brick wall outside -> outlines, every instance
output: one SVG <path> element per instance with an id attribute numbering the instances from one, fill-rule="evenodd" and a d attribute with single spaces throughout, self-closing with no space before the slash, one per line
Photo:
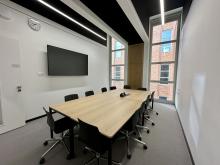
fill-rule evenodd
<path id="1" fill-rule="evenodd" d="M 151 62 L 162 62 L 175 61 L 176 45 L 176 43 L 171 43 L 171 51 L 165 53 L 162 51 L 161 50 L 161 46 L 163 45 L 156 45 L 152 46 L 152 51 Z M 171 35 L 171 40 L 176 40 L 177 32 L 178 21 L 174 21 L 172 22 L 166 23 L 166 24 L 162 26 L 163 25 L 154 26 L 153 29 L 153 36 L 152 43 L 158 43 L 162 42 L 162 32 L 165 30 L 170 29 L 172 30 Z M 173 84 L 168 84 L 152 83 L 151 81 L 150 85 L 150 89 L 151 91 L 155 91 L 155 97 L 158 98 L 159 98 L 159 96 L 167 97 L 167 100 L 172 101 L 173 99 Z M 152 64 L 151 67 L 151 80 L 160 80 L 161 65 L 159 64 Z M 169 78 L 168 76 L 169 81 L 173 81 L 174 79 L 174 64 L 169 64 Z"/>
<path id="2" fill-rule="evenodd" d="M 119 51 L 113 51 L 112 54 L 111 59 L 112 57 L 112 65 L 122 65 L 120 64 L 124 65 L 125 63 L 125 51 L 123 50 Z M 112 80 L 112 84 L 110 85 L 115 86 L 118 88 L 123 88 L 124 84 L 124 81 L 114 81 Z M 120 79 L 124 79 L 124 75 L 125 71 L 124 70 L 124 66 L 120 66 Z M 112 77 L 112 79 L 116 79 L 115 78 L 116 71 L 115 67 L 111 67 Z M 115 50 L 115 47 L 117 40 L 116 41 L 113 37 L 112 40 L 112 50 Z M 124 47 L 125 46 L 121 45 L 120 49 L 123 49 Z"/>

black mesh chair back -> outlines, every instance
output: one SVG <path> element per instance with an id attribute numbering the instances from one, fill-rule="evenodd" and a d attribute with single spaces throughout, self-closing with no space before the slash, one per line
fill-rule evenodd
<path id="1" fill-rule="evenodd" d="M 110 90 L 114 90 L 117 89 L 116 86 L 112 86 L 111 85 Z"/>
<path id="2" fill-rule="evenodd" d="M 138 109 L 133 115 L 127 122 L 123 127 L 123 129 L 127 130 L 128 132 L 132 132 L 131 131 L 135 130 L 137 124 L 138 124 L 140 117 L 140 112 Z"/>
<path id="3" fill-rule="evenodd" d="M 85 96 L 89 96 L 94 95 L 94 91 L 86 91 L 85 94 Z"/>
<path id="4" fill-rule="evenodd" d="M 79 140 L 83 142 L 86 146 L 92 149 L 101 154 L 102 153 L 104 153 L 108 148 L 110 144 L 110 141 L 103 135 L 99 132 L 98 128 L 82 121 L 79 119 L 78 118 L 79 126 L 80 126 L 79 133 Z"/>
<path id="5" fill-rule="evenodd" d="M 101 88 L 102 93 L 107 92 L 107 88 L 106 87 L 102 87 L 104 88 Z"/>
<path id="6" fill-rule="evenodd" d="M 154 97 L 155 91 L 153 91 L 150 98 L 151 103 L 152 103 L 151 107 L 153 110 L 154 102 Z"/>
<path id="7" fill-rule="evenodd" d="M 131 89 L 131 86 L 129 85 L 124 85 L 124 89 Z"/>
<path id="8" fill-rule="evenodd" d="M 138 88 L 137 90 L 147 91 L 147 88 Z"/>
<path id="9" fill-rule="evenodd" d="M 65 102 L 77 99 L 79 98 L 78 94 L 69 94 L 71 95 L 66 95 L 64 98 Z"/>
<path id="10" fill-rule="evenodd" d="M 142 113 L 143 115 L 146 109 L 146 101 L 144 101 L 141 105 L 139 109 L 140 110 L 138 110 L 140 115 L 138 116 L 142 116 Z"/>
<path id="11" fill-rule="evenodd" d="M 151 100 L 154 100 L 154 96 L 155 92 L 154 90 L 151 94 L 151 98 L 150 96 Z"/>
<path id="12" fill-rule="evenodd" d="M 52 115 L 52 113 L 48 112 L 44 106 L 43 109 L 45 112 L 47 116 L 47 123 L 51 129 L 52 130 L 54 131 L 55 127 L 55 123 L 54 119 Z"/>
<path id="13" fill-rule="evenodd" d="M 148 106 L 150 102 L 151 98 L 151 95 L 148 95 L 146 101 L 145 100 L 145 105 Z"/>

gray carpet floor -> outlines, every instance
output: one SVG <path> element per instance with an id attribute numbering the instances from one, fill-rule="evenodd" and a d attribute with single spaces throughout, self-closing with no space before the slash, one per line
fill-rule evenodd
<path id="1" fill-rule="evenodd" d="M 157 125 L 153 127 L 148 123 L 145 125 L 151 128 L 151 132 L 149 135 L 142 131 L 143 141 L 147 142 L 148 148 L 147 150 L 143 150 L 143 146 L 132 141 L 131 142 L 132 157 L 128 160 L 126 156 L 126 143 L 123 141 L 116 142 L 113 146 L 113 159 L 122 162 L 123 165 L 192 165 L 190 157 L 181 127 L 174 107 L 169 105 L 159 104 L 155 104 L 155 110 L 159 112 L 159 116 L 153 115 L 153 119 Z M 51 145 L 45 146 L 42 145 L 45 139 L 49 137 L 49 129 L 46 123 L 46 117 L 28 123 L 25 127 L 23 127 L 7 133 L 0 135 L 0 165 L 37 165 L 41 154 Z M 85 155 L 82 151 L 83 145 L 75 139 L 75 144 L 76 158 L 69 160 L 65 160 L 66 152 L 63 146 L 59 145 L 47 155 L 45 165 L 82 165 L 87 160 L 91 158 L 92 154 L 89 153 Z M 101 161 L 100 165 L 106 165 L 107 161 Z M 61 116 L 57 115 L 54 117 L 58 118 Z"/>

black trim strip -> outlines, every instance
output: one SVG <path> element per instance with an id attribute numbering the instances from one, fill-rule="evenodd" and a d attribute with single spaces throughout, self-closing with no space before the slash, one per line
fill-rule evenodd
<path id="1" fill-rule="evenodd" d="M 107 33 L 85 18 L 61 1 L 56 0 L 43 0 L 58 10 L 64 13 L 75 20 L 79 22 L 99 35 L 106 39 L 106 40 L 101 39 L 101 38 L 82 27 L 78 25 L 70 20 L 51 9 L 36 0 L 9 0 L 21 6 L 34 12 L 63 26 L 67 28 L 92 40 L 105 46 L 107 46 Z"/>
<path id="2" fill-rule="evenodd" d="M 192 163 L 192 165 L 195 165 L 195 162 L 192 155 L 191 149 L 190 149 L 188 141 L 186 137 L 185 132 L 183 128 L 182 122 L 181 122 L 179 114 L 177 110 L 177 109 L 176 107 L 177 114 L 181 127 L 184 137 L 185 140 L 187 145 L 187 148 L 189 152 Z"/>
<path id="3" fill-rule="evenodd" d="M 25 123 L 27 123 L 38 119 L 42 118 L 46 116 L 46 114 L 42 115 L 37 117 L 26 120 Z M 56 113 L 57 112 L 52 112 L 52 114 Z"/>

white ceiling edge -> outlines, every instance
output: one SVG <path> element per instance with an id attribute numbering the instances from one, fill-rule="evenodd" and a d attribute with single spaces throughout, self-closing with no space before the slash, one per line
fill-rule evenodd
<path id="1" fill-rule="evenodd" d="M 124 12 L 127 17 L 133 26 L 144 42 L 148 43 L 149 42 L 149 38 L 146 32 L 138 15 L 134 7 L 132 2 L 130 1 L 132 0 L 117 0 L 118 3 L 121 8 Z"/>
<path id="2" fill-rule="evenodd" d="M 95 25 L 104 31 L 109 35 L 113 37 L 117 40 L 121 42 L 123 44 L 128 45 L 128 42 L 123 38 L 109 26 L 94 13 L 86 6 L 81 2 L 78 0 L 61 0 L 62 2 L 71 8 L 82 16 Z"/>
<path id="3" fill-rule="evenodd" d="M 165 13 L 165 17 L 167 15 L 174 14 L 180 12 L 182 12 L 183 8 L 184 7 L 180 7 L 166 12 Z M 156 19 L 162 16 L 160 15 L 162 14 L 156 14 L 158 15 L 151 16 L 149 19 L 149 20 Z"/>

